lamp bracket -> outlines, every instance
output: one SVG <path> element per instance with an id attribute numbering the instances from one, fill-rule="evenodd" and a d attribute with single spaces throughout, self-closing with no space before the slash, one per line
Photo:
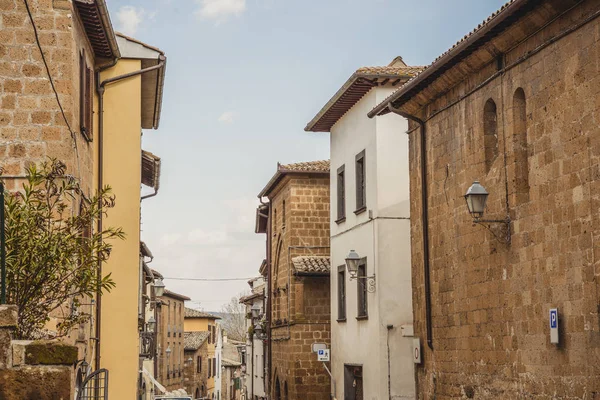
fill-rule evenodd
<path id="1" fill-rule="evenodd" d="M 376 289 L 376 277 L 374 273 L 372 276 L 360 276 L 352 275 L 350 276 L 350 280 L 362 280 L 366 281 L 367 287 L 367 291 L 370 293 L 374 293 Z"/>
<path id="2" fill-rule="evenodd" d="M 505 219 L 501 220 L 491 220 L 478 218 L 474 218 L 472 222 L 479 224 L 504 224 L 506 231 L 506 235 L 504 239 L 499 238 L 490 228 L 486 226 L 487 229 L 498 239 L 503 241 L 507 244 L 511 244 L 511 235 L 510 226 L 511 220 L 509 215 Z"/>

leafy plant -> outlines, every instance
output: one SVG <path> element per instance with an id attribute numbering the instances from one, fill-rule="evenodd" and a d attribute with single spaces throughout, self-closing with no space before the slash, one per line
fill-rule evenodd
<path id="1" fill-rule="evenodd" d="M 64 336 L 76 325 L 87 321 L 91 316 L 75 312 L 83 297 L 93 297 L 96 291 L 108 292 L 116 285 L 110 275 L 98 276 L 99 265 L 108 260 L 112 247 L 110 240 L 123 239 L 125 235 L 121 228 L 107 228 L 99 232 L 92 228 L 106 211 L 115 206 L 115 196 L 111 194 L 111 187 L 104 187 L 90 199 L 86 199 L 75 179 L 65 174 L 66 166 L 61 161 L 51 160 L 38 166 L 33 164 L 27 168 L 26 180 L 21 191 L 5 193 L 7 276 L 7 302 L 19 306 L 19 324 L 16 337 L 23 339 Z M 50 319 L 50 314 L 63 312 L 57 325 L 57 332 L 49 333 L 44 331 L 44 326 Z"/>

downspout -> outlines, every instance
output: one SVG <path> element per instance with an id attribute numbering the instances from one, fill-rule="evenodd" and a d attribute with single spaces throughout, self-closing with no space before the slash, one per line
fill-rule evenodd
<path id="1" fill-rule="evenodd" d="M 115 66 L 118 61 L 117 57 L 109 64 L 98 69 L 96 76 L 98 99 L 98 190 L 101 191 L 104 185 L 103 178 L 103 144 L 104 118 L 104 94 L 106 89 L 106 85 L 112 83 L 159 69 L 164 67 L 166 61 L 165 57 L 161 55 L 157 65 L 129 73 L 107 79 L 101 82 L 100 76 L 102 72 Z M 102 301 L 100 284 L 96 291 L 96 324 L 95 367 L 96 371 L 100 369 L 100 350 L 101 346 L 100 342 L 101 330 L 101 305 Z M 102 278 L 102 261 L 98 260 L 97 279 L 99 283 Z M 98 221 L 98 232 L 103 232 L 103 216 L 101 212 Z M 103 209 L 100 204 L 100 210 Z"/>
<path id="2" fill-rule="evenodd" d="M 266 311 L 267 318 L 266 322 L 267 332 L 267 385 L 264 385 L 266 390 L 267 398 L 270 398 L 271 384 L 271 364 L 272 360 L 271 341 L 272 336 L 271 331 L 271 311 L 272 299 L 271 301 L 272 294 L 271 285 L 272 281 L 271 276 L 271 266 L 272 224 L 272 208 L 270 204 L 264 202 L 260 196 L 259 200 L 262 205 L 268 205 L 268 215 L 266 249 L 267 277 L 267 313 Z"/>
<path id="3" fill-rule="evenodd" d="M 428 347 L 433 351 L 432 326 L 431 297 L 430 280 L 430 266 L 428 216 L 428 195 L 427 172 L 426 149 L 426 126 L 424 121 L 399 109 L 394 107 L 390 101 L 387 106 L 390 111 L 403 117 L 413 121 L 420 125 L 421 132 L 420 136 L 421 180 L 422 219 L 423 243 L 424 279 L 425 300 L 426 312 L 426 331 Z"/>
<path id="4" fill-rule="evenodd" d="M 254 350 L 254 335 L 252 336 L 251 349 L 251 395 L 251 399 L 254 400 L 254 369 L 255 365 L 254 359 L 255 361 Z M 247 365 L 247 361 L 246 359 L 246 363 Z"/>

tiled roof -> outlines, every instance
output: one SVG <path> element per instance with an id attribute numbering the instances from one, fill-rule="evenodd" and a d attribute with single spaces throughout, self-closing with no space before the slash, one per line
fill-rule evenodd
<path id="1" fill-rule="evenodd" d="M 199 349 L 209 336 L 209 331 L 201 331 L 199 332 L 184 332 L 184 350 L 195 350 Z"/>
<path id="2" fill-rule="evenodd" d="M 280 164 L 278 167 L 279 170 L 283 172 L 329 172 L 330 168 L 330 160 L 321 160 L 317 161 L 303 162 L 288 164 Z"/>
<path id="3" fill-rule="evenodd" d="M 299 256 L 293 258 L 292 261 L 294 267 L 297 273 L 302 274 L 330 274 L 330 258 L 327 256 Z"/>
<path id="4" fill-rule="evenodd" d="M 185 310 L 184 314 L 184 318 L 198 318 L 217 319 L 221 319 L 221 318 L 212 314 L 197 310 L 186 307 Z"/>
<path id="5" fill-rule="evenodd" d="M 173 292 L 167 289 L 165 289 L 163 297 L 169 297 L 184 301 L 187 301 L 192 300 L 189 297 L 184 295 Z"/>
<path id="6" fill-rule="evenodd" d="M 285 164 L 277 163 L 277 170 L 275 174 L 259 194 L 259 198 L 269 195 L 283 177 L 285 174 L 292 173 L 300 174 L 304 173 L 311 174 L 324 174 L 329 175 L 330 164 L 330 160 L 320 160 L 318 161 L 314 161 Z"/>
<path id="7" fill-rule="evenodd" d="M 423 69 L 422 73 L 414 76 L 400 88 L 389 96 L 373 109 L 368 115 L 371 118 L 377 115 L 382 115 L 389 112 L 387 105 L 392 101 L 395 101 L 405 94 L 412 90 L 419 84 L 424 81 L 444 66 L 449 61 L 454 57 L 470 47 L 474 43 L 470 43 L 478 33 L 485 33 L 484 30 L 488 33 L 492 32 L 497 24 L 501 23 L 510 15 L 516 12 L 521 8 L 528 3 L 528 0 L 510 0 L 498 10 L 494 12 L 473 30 L 464 36 L 449 49 L 436 58 L 432 63 Z"/>
<path id="8" fill-rule="evenodd" d="M 408 66 L 404 67 L 390 66 L 372 66 L 370 67 L 362 67 L 357 70 L 356 74 L 386 75 L 403 76 L 408 76 L 412 77 L 418 75 L 426 66 Z"/>
<path id="9" fill-rule="evenodd" d="M 105 0 L 75 0 L 73 3 L 74 7 L 78 12 L 87 36 L 94 51 L 94 56 L 102 58 L 117 58 L 121 56 L 118 47 Z"/>
<path id="10" fill-rule="evenodd" d="M 401 57 L 396 57 L 388 66 L 368 66 L 357 69 L 352 75 L 306 126 L 304 131 L 323 132 L 329 132 L 333 125 L 367 93 L 375 86 L 391 84 L 392 86 L 401 85 L 421 72 L 426 67 L 418 66 L 408 66 L 403 62 Z"/>
<path id="11" fill-rule="evenodd" d="M 239 362 L 226 359 L 222 359 L 222 365 L 225 367 L 237 367 L 241 366 L 241 363 Z"/>

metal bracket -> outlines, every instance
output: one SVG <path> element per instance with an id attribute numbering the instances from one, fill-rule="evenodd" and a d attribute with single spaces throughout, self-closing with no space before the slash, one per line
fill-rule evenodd
<path id="1" fill-rule="evenodd" d="M 510 225 L 511 221 L 510 216 L 506 215 L 508 216 L 503 220 L 492 220 L 476 218 L 472 220 L 474 223 L 484 225 L 497 239 L 509 244 L 511 243 L 511 236 Z M 483 224 L 504 224 L 506 231 L 506 235 L 503 239 L 497 236 L 489 227 Z"/>
<path id="2" fill-rule="evenodd" d="M 373 275 L 368 277 L 366 276 L 358 276 L 350 277 L 350 280 L 366 280 L 367 288 L 367 292 L 372 293 L 376 292 L 376 278 L 374 273 Z M 363 281 L 363 285 L 365 284 Z"/>

